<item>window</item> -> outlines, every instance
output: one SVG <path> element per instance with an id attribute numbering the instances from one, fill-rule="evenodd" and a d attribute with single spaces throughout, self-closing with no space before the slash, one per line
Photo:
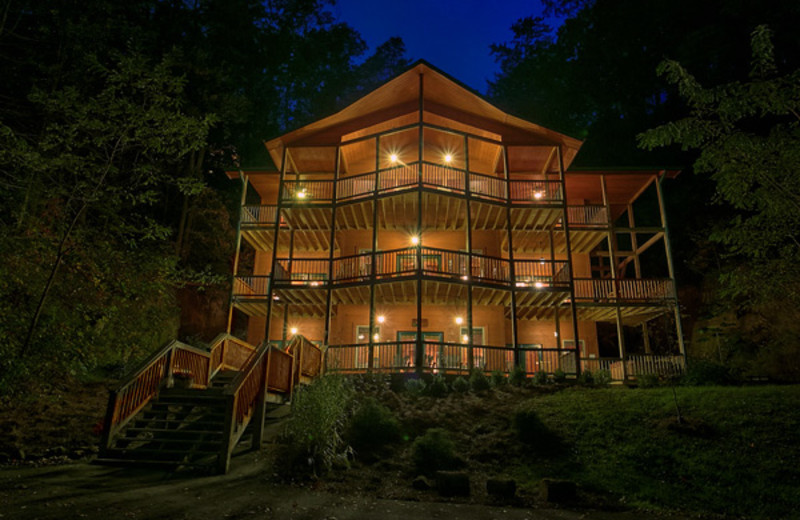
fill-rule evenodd
<path id="1" fill-rule="evenodd" d="M 575 348 L 575 344 L 574 340 L 563 340 L 562 344 L 564 349 L 568 349 L 570 350 Z M 579 340 L 580 348 L 580 353 L 581 357 L 586 357 L 586 351 L 585 344 L 584 340 Z"/>

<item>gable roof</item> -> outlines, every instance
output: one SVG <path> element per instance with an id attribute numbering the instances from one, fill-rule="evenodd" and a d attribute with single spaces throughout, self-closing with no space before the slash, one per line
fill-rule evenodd
<path id="1" fill-rule="evenodd" d="M 565 168 L 569 166 L 581 145 L 581 141 L 504 112 L 493 105 L 482 96 L 452 77 L 421 59 L 415 63 L 407 70 L 338 112 L 264 143 L 276 166 L 281 164 L 283 149 L 287 146 L 327 145 L 335 146 L 349 133 L 389 120 L 419 113 L 420 108 L 427 114 L 434 114 L 456 122 L 498 135 L 505 145 L 525 145 L 562 146 Z"/>

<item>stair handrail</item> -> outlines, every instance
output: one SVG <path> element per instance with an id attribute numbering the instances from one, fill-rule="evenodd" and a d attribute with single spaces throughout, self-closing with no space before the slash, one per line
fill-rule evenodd
<path id="1" fill-rule="evenodd" d="M 185 360 L 179 359 L 181 351 L 194 358 L 194 366 L 205 376 L 195 381 L 202 386 L 208 386 L 212 377 L 221 367 L 224 360 L 224 351 L 228 340 L 250 349 L 255 350 L 251 345 L 226 333 L 222 333 L 217 336 L 206 350 L 186 344 L 177 340 L 171 340 L 146 359 L 114 388 L 110 390 L 101 443 L 102 448 L 109 448 L 114 437 L 159 391 L 163 383 L 173 375 L 177 358 L 177 364 L 184 364 Z M 197 367 L 198 359 L 200 364 L 205 366 Z"/>
<path id="2" fill-rule="evenodd" d="M 254 415 L 263 413 L 264 396 L 266 392 L 269 352 L 274 348 L 264 342 L 253 351 L 236 376 L 226 387 L 223 392 L 227 402 L 226 408 L 225 427 L 223 431 L 223 440 L 218 460 L 220 473 L 226 473 L 229 466 L 231 453 Z"/>

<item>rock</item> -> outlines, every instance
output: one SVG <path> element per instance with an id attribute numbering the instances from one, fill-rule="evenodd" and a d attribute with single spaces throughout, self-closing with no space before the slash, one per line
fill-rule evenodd
<path id="1" fill-rule="evenodd" d="M 23 448 L 13 446 L 9 448 L 9 455 L 12 460 L 22 461 L 26 459 L 26 453 Z"/>
<path id="2" fill-rule="evenodd" d="M 426 477 L 422 476 L 417 476 L 412 482 L 412 487 L 417 490 L 423 491 L 431 489 L 432 486 L 430 482 Z"/>
<path id="3" fill-rule="evenodd" d="M 462 496 L 470 496 L 470 486 L 469 477 L 466 472 L 450 471 L 438 471 L 436 474 L 436 483 L 437 489 L 440 495 L 445 497 Z"/>
<path id="4" fill-rule="evenodd" d="M 549 479 L 543 479 L 540 483 L 540 494 L 543 501 L 554 503 L 560 503 L 562 504 L 575 502 L 577 497 L 577 491 L 576 484 L 572 481 Z"/>
<path id="5" fill-rule="evenodd" d="M 489 478 L 486 483 L 486 487 L 488 495 L 500 498 L 509 499 L 514 497 L 516 492 L 516 482 L 512 479 L 507 479 Z"/>

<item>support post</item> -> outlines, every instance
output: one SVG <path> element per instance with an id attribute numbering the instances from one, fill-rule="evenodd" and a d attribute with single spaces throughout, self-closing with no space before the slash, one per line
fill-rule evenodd
<path id="1" fill-rule="evenodd" d="M 636 231 L 635 218 L 633 204 L 629 203 L 627 206 L 628 222 L 630 230 L 631 228 L 630 234 L 631 246 L 633 253 L 635 275 L 637 279 L 642 279 L 641 263 L 639 257 L 638 237 Z M 648 326 L 646 321 L 641 324 L 645 354 L 652 354 L 652 350 L 650 342 Z"/>
<path id="2" fill-rule="evenodd" d="M 341 146 L 336 146 L 336 162 L 334 172 L 333 191 L 332 195 L 333 199 L 331 219 L 331 228 L 329 238 L 329 251 L 328 278 L 327 282 L 328 288 L 326 296 L 326 313 L 324 319 L 325 327 L 324 334 L 323 347 L 326 349 L 330 341 L 330 331 L 332 323 L 332 292 L 334 271 L 333 269 L 335 245 L 336 216 L 338 204 L 337 203 L 337 186 L 340 172 L 341 154 Z"/>
<path id="3" fill-rule="evenodd" d="M 662 226 L 664 230 L 663 237 L 668 270 L 669 275 L 673 285 L 674 308 L 677 337 L 680 353 L 684 358 L 684 364 L 686 357 L 686 352 L 683 334 L 679 303 L 673 262 L 670 243 L 665 205 L 664 205 L 662 184 L 664 177 L 663 174 L 655 183 L 657 191 L 661 221 Z"/>
<path id="4" fill-rule="evenodd" d="M 274 297 L 273 293 L 275 282 L 275 276 L 277 261 L 278 237 L 280 229 L 281 212 L 282 206 L 281 202 L 285 184 L 285 175 L 288 162 L 288 147 L 284 146 L 281 165 L 276 210 L 276 219 L 274 231 L 271 267 L 272 272 L 269 278 L 267 292 L 267 307 L 265 321 L 265 335 L 264 339 L 269 345 L 272 308 Z"/>
<path id="5" fill-rule="evenodd" d="M 422 224 L 422 197 L 424 145 L 423 125 L 424 121 L 424 74 L 419 74 L 419 111 L 418 115 L 419 121 L 418 168 L 417 227 L 416 232 L 419 240 L 416 246 L 416 283 L 417 295 L 416 302 L 417 306 L 416 349 L 416 369 L 417 373 L 422 373 L 425 358 L 422 334 L 422 264 L 421 260 Z"/>
<path id="6" fill-rule="evenodd" d="M 622 367 L 623 381 L 627 381 L 628 377 L 627 368 L 627 359 L 623 324 L 620 301 L 621 295 L 619 283 L 619 275 L 617 271 L 617 257 L 616 259 L 617 245 L 616 236 L 612 216 L 605 175 L 601 175 L 600 178 L 603 203 L 606 209 L 607 215 L 607 237 L 609 256 L 610 272 L 612 283 L 614 290 L 614 298 L 616 325 L 618 338 L 618 346 L 620 357 L 622 361 Z"/>
<path id="7" fill-rule="evenodd" d="M 233 269 L 233 276 L 229 301 L 229 309 L 227 321 L 226 331 L 229 335 L 231 332 L 234 307 L 234 291 L 236 284 L 236 277 L 238 273 L 238 267 L 240 258 L 241 240 L 241 226 L 243 210 L 246 201 L 248 177 L 240 171 L 239 175 L 242 185 L 242 191 L 239 209 L 239 216 L 236 234 L 236 245 Z"/>
<path id="8" fill-rule="evenodd" d="M 569 229 L 569 222 L 567 208 L 568 203 L 565 185 L 565 175 L 562 148 L 558 145 L 557 150 L 559 173 L 559 178 L 562 197 L 562 227 L 565 237 L 565 242 L 566 258 L 569 276 L 569 287 L 571 315 L 573 328 L 575 352 L 575 361 L 576 377 L 580 375 L 581 371 L 579 327 L 578 324 L 575 296 L 574 271 L 573 266 L 571 244 Z M 563 345 L 563 339 L 559 336 L 559 343 Z"/>
<path id="9" fill-rule="evenodd" d="M 471 192 L 469 184 L 469 157 L 468 136 L 464 135 L 464 142 L 465 166 L 465 186 L 466 226 L 467 230 L 466 237 L 466 242 L 468 273 L 466 282 L 467 298 L 467 366 L 470 371 L 474 368 L 474 338 L 473 331 L 474 327 L 473 318 L 473 302 L 472 279 L 471 273 L 472 267 L 472 232 L 471 209 Z M 459 341 L 463 341 L 463 338 L 459 337 Z"/>
<path id="10" fill-rule="evenodd" d="M 511 301 L 510 304 L 510 319 L 514 367 L 519 366 L 519 343 L 517 322 L 516 285 L 516 273 L 514 256 L 513 235 L 511 215 L 510 174 L 507 145 L 503 145 L 502 149 L 503 157 L 503 163 L 505 182 L 505 199 L 504 203 L 506 211 L 506 225 L 508 249 L 509 273 L 509 281 Z"/>
<path id="11" fill-rule="evenodd" d="M 372 241 L 371 264 L 371 275 L 369 309 L 368 367 L 368 371 L 372 372 L 374 365 L 374 356 L 375 314 L 375 282 L 377 278 L 376 253 L 378 245 L 377 233 L 378 217 L 378 208 L 379 200 L 377 197 L 380 160 L 380 136 L 375 137 L 375 179 L 373 188 L 373 192 L 376 196 L 373 199 Z"/>

